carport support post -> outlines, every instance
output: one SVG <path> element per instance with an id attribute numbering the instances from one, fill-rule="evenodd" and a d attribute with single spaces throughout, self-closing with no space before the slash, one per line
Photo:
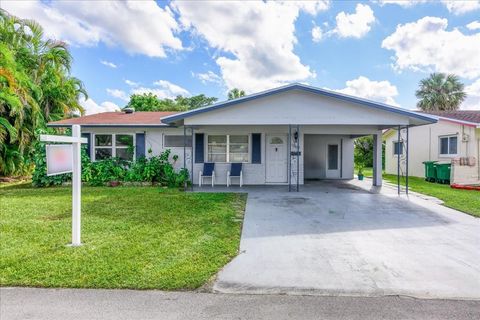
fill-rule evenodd
<path id="1" fill-rule="evenodd" d="M 373 158 L 374 156 L 373 163 L 373 185 L 376 186 L 381 186 L 382 184 L 382 131 L 379 131 L 373 135 Z"/>
<path id="2" fill-rule="evenodd" d="M 187 168 L 186 163 L 186 131 L 186 127 L 184 124 L 183 129 L 183 144 L 184 142 L 183 151 L 183 169 L 185 169 Z M 185 181 L 184 184 L 184 190 L 186 190 L 187 186 L 187 181 Z"/>
<path id="3" fill-rule="evenodd" d="M 397 131 L 398 131 L 397 140 L 398 149 L 397 150 L 397 192 L 399 196 L 401 192 L 400 185 L 400 156 L 401 158 L 400 151 L 401 151 L 400 149 L 401 143 L 400 145 L 401 135 L 401 126 L 398 126 Z"/>
<path id="4" fill-rule="evenodd" d="M 296 134 L 297 139 L 296 144 L 296 156 L 297 172 L 296 187 L 296 191 L 299 192 L 299 163 L 300 145 L 300 127 L 301 126 L 297 125 Z"/>
<path id="5" fill-rule="evenodd" d="M 406 129 L 406 178 L 405 185 L 406 183 L 406 188 L 405 190 L 407 195 L 408 195 L 409 187 L 409 149 L 409 126 L 407 126 Z"/>
<path id="6" fill-rule="evenodd" d="M 191 162 L 191 174 L 190 172 L 191 180 L 191 191 L 193 191 L 193 179 L 194 175 L 193 171 L 194 167 L 194 129 L 195 128 L 191 127 L 191 156 L 190 154 Z"/>
<path id="7" fill-rule="evenodd" d="M 287 148 L 288 161 L 287 164 L 288 168 L 287 172 L 288 176 L 288 190 L 290 193 L 291 189 L 291 125 L 289 125 L 288 139 Z"/>

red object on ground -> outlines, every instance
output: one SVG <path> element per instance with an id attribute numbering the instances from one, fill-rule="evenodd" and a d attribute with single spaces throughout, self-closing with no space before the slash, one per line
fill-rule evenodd
<path id="1" fill-rule="evenodd" d="M 470 190 L 475 190 L 480 191 L 480 185 L 467 185 L 451 184 L 451 188 L 459 189 Z"/>

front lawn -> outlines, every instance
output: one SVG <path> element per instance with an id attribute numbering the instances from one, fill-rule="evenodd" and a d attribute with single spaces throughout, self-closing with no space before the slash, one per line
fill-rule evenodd
<path id="1" fill-rule="evenodd" d="M 423 178 L 413 177 L 409 177 L 409 189 L 416 192 L 435 197 L 443 201 L 445 206 L 467 213 L 473 216 L 480 217 L 480 191 L 453 189 L 448 185 L 433 183 L 425 181 Z M 397 185 L 397 176 L 383 173 L 383 179 L 393 184 Z M 364 168 L 364 175 L 371 178 L 373 175 L 373 168 Z M 401 179 L 401 184 L 405 186 L 405 178 Z"/>
<path id="2" fill-rule="evenodd" d="M 246 195 L 214 193 L 186 193 L 154 187 L 121 187 L 117 188 L 99 187 L 84 187 L 82 191 L 82 238 L 83 246 L 75 248 L 67 246 L 71 238 L 71 188 L 65 187 L 37 189 L 27 186 L 18 185 L 0 188 L 0 285 L 5 286 L 75 287 L 89 288 L 184 289 L 198 288 L 204 284 L 237 254 L 246 199 Z"/>

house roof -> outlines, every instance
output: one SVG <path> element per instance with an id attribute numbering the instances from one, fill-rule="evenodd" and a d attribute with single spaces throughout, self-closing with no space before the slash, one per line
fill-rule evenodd
<path id="1" fill-rule="evenodd" d="M 169 116 L 174 114 L 177 112 L 152 112 L 148 111 L 142 112 L 137 112 L 130 113 L 120 112 L 108 112 L 100 113 L 74 118 L 66 119 L 48 123 L 48 126 L 53 127 L 67 127 L 76 124 L 88 127 L 104 127 L 113 126 L 118 127 L 125 126 L 129 127 L 133 126 L 140 127 L 167 126 L 167 124 L 162 123 L 160 119 L 163 117 Z"/>
<path id="2" fill-rule="evenodd" d="M 273 95 L 292 90 L 299 90 L 333 98 L 377 109 L 391 112 L 407 116 L 431 123 L 435 123 L 438 119 L 432 116 L 401 108 L 357 97 L 344 94 L 329 90 L 319 88 L 297 83 L 284 86 L 264 91 L 239 98 L 218 103 L 205 107 L 163 117 L 162 122 L 170 124 L 195 115 L 240 104 L 249 101 Z"/>
<path id="3" fill-rule="evenodd" d="M 480 110 L 457 110 L 455 111 L 439 111 L 421 112 L 423 113 L 437 116 L 441 118 L 456 120 L 459 120 L 464 122 L 468 122 L 474 124 L 480 124 Z"/>

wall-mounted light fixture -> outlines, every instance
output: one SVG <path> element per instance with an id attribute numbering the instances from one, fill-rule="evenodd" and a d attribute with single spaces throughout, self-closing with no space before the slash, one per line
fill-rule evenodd
<path id="1" fill-rule="evenodd" d="M 298 132 L 297 130 L 294 134 L 294 140 L 296 144 L 298 141 Z"/>

